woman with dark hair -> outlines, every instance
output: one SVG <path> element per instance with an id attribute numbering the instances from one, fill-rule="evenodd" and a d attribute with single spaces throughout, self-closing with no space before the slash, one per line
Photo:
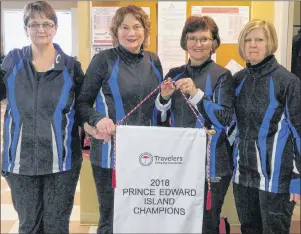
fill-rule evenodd
<path id="1" fill-rule="evenodd" d="M 215 130 L 216 134 L 212 136 L 210 147 L 210 161 L 207 160 L 207 167 L 206 172 L 207 178 L 211 183 L 211 190 L 208 195 L 208 180 L 205 184 L 205 205 L 207 198 L 210 203 L 210 195 L 212 207 L 210 211 L 204 208 L 203 225 L 203 233 L 210 234 L 215 234 L 219 233 L 219 227 L 220 215 L 224 199 L 231 179 L 232 171 L 232 165 L 230 145 L 227 139 L 225 130 L 227 125 L 231 122 L 233 113 L 234 97 L 234 85 L 232 76 L 230 71 L 218 65 L 211 59 L 211 55 L 216 51 L 220 44 L 219 30 L 216 24 L 212 18 L 205 16 L 192 16 L 187 19 L 183 29 L 180 43 L 183 50 L 187 52 L 189 56 L 188 64 L 178 67 L 172 68 L 166 76 L 165 80 L 161 86 L 161 91 L 156 100 L 156 106 L 162 113 L 162 121 L 165 121 L 167 116 L 171 116 L 171 125 L 175 127 L 190 127 L 188 128 L 202 127 L 189 107 L 182 96 L 181 91 L 187 96 L 189 102 L 196 110 L 200 112 L 200 117 L 206 128 Z M 203 167 L 200 164 L 200 171 Z"/>
<path id="2" fill-rule="evenodd" d="M 80 63 L 73 58 L 66 55 L 58 45 L 53 43 L 53 38 L 57 31 L 58 23 L 55 11 L 46 1 L 36 1 L 28 4 L 24 10 L 24 31 L 31 41 L 31 45 L 20 49 L 14 49 L 7 54 L 1 66 L 0 79 L 1 100 L 7 98 L 8 102 L 5 115 L 4 126 L 4 146 L 2 158 L 2 174 L 7 181 L 10 188 L 14 207 L 18 214 L 19 222 L 19 233 L 69 233 L 69 221 L 73 205 L 75 191 L 79 176 L 82 161 L 77 116 L 74 110 L 84 77 Z"/>
<path id="3" fill-rule="evenodd" d="M 162 78 L 162 70 L 159 58 L 153 53 L 144 50 L 147 44 L 150 32 L 150 23 L 147 14 L 139 7 L 132 5 L 119 8 L 116 12 L 111 25 L 111 33 L 113 40 L 114 48 L 100 52 L 94 56 L 88 68 L 82 90 L 79 99 L 79 109 L 81 117 L 84 122 L 97 128 L 99 133 L 103 136 L 102 141 L 92 137 L 91 145 L 90 158 L 98 197 L 100 218 L 97 233 L 113 233 L 114 188 L 112 188 L 113 144 L 111 138 L 115 130 L 115 124 L 119 121 L 148 95 L 152 90 L 158 86 Z M 145 126 L 153 125 L 156 121 L 153 117 L 155 106 L 155 97 L 152 97 L 135 111 L 132 115 L 127 118 L 123 124 Z M 96 110 L 93 109 L 94 102 L 96 102 Z"/>

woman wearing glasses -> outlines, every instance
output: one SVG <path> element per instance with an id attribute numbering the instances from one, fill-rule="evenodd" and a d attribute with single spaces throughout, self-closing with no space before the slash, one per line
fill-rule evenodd
<path id="1" fill-rule="evenodd" d="M 24 10 L 24 31 L 31 41 L 31 45 L 20 49 L 15 49 L 9 52 L 2 63 L 1 70 L 2 77 L 0 81 L 1 99 L 8 98 L 8 103 L 5 115 L 4 130 L 4 137 L 2 165 L 2 173 L 10 186 L 13 204 L 19 218 L 19 233 L 69 233 L 69 221 L 73 205 L 75 191 L 81 167 L 82 159 L 77 119 L 74 109 L 76 102 L 84 77 L 80 63 L 73 58 L 65 54 L 59 46 L 51 42 L 57 31 L 58 23 L 55 11 L 47 2 L 37 1 L 27 5 Z"/>
<path id="2" fill-rule="evenodd" d="M 231 179 L 232 171 L 232 162 L 230 154 L 230 146 L 226 136 L 225 128 L 231 120 L 233 115 L 234 85 L 231 73 L 226 69 L 216 64 L 210 57 L 220 45 L 220 39 L 217 26 L 212 18 L 205 16 L 193 16 L 188 18 L 183 29 L 180 43 L 182 48 L 188 53 L 189 57 L 188 64 L 171 69 L 166 76 L 165 80 L 161 86 L 161 92 L 156 101 L 156 106 L 162 113 L 161 120 L 165 121 L 167 116 L 171 116 L 171 125 L 177 127 L 188 127 L 192 128 L 201 126 L 185 101 L 180 92 L 184 92 L 192 106 L 202 114 L 201 118 L 206 127 L 215 130 L 216 134 L 212 136 L 211 144 L 210 165 L 209 175 L 211 182 L 211 189 L 212 193 L 211 202 L 212 207 L 210 211 L 204 208 L 203 227 L 203 233 L 210 234 L 215 234 L 219 233 L 219 218 L 224 199 Z M 208 186 L 206 181 L 205 188 L 205 200 L 204 204 L 206 204 Z M 200 165 L 200 170 L 205 169 L 204 165 Z"/>

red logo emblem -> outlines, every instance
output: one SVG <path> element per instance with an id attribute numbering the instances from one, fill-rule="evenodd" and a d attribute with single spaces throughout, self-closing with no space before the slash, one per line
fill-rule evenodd
<path id="1" fill-rule="evenodd" d="M 140 155 L 139 158 L 139 163 L 143 166 L 148 166 L 152 164 L 153 160 L 153 156 L 149 153 L 144 153 Z"/>

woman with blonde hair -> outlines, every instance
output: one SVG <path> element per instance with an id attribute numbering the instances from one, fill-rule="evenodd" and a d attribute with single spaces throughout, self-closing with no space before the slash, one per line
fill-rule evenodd
<path id="1" fill-rule="evenodd" d="M 115 124 L 119 121 L 136 106 L 154 89 L 158 86 L 162 78 L 162 70 L 159 58 L 153 53 L 143 50 L 147 45 L 150 32 L 150 23 L 147 15 L 142 8 L 132 5 L 128 6 L 119 8 L 116 12 L 111 25 L 111 33 L 113 40 L 114 48 L 108 50 L 102 51 L 94 56 L 88 68 L 82 90 L 79 99 L 79 109 L 82 120 L 92 126 L 97 128 L 102 140 L 98 140 L 92 137 L 90 157 L 99 203 L 99 208 L 100 218 L 97 233 L 113 233 L 114 188 L 112 188 L 113 146 L 114 144 L 111 138 L 115 130 Z M 152 117 L 155 112 L 155 96 L 153 96 L 124 121 L 123 124 L 145 126 L 156 124 L 156 119 Z M 94 101 L 96 104 L 96 111 L 93 108 Z"/>
<path id="2" fill-rule="evenodd" d="M 278 63 L 274 55 L 278 45 L 276 32 L 274 26 L 268 22 L 261 20 L 253 20 L 247 24 L 241 32 L 239 38 L 239 53 L 246 62 L 246 68 L 234 75 L 236 86 L 235 112 L 237 120 L 237 134 L 234 147 L 234 163 L 233 188 L 236 206 L 243 234 L 289 234 L 292 215 L 296 200 L 300 200 L 300 173 L 301 169 L 300 140 L 301 131 L 300 118 L 300 80 Z"/>

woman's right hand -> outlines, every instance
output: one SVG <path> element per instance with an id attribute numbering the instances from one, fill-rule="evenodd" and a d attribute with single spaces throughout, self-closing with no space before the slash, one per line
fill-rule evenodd
<path id="1" fill-rule="evenodd" d="M 172 94 L 173 94 L 175 90 L 175 85 L 174 87 L 173 80 L 170 78 L 169 78 L 165 80 L 161 83 L 161 95 L 165 100 L 169 99 Z"/>
<path id="2" fill-rule="evenodd" d="M 103 136 L 104 136 L 104 140 L 106 143 L 111 139 L 112 135 L 114 135 L 116 128 L 114 123 L 111 118 L 106 117 L 104 118 L 102 118 L 96 125 L 96 127 L 99 133 Z"/>
<path id="3" fill-rule="evenodd" d="M 93 137 L 93 138 L 98 140 L 102 140 L 106 142 L 108 142 L 110 139 L 109 135 L 105 132 L 99 132 L 97 128 L 88 124 L 89 123 L 84 123 L 84 130 L 88 135 Z"/>

